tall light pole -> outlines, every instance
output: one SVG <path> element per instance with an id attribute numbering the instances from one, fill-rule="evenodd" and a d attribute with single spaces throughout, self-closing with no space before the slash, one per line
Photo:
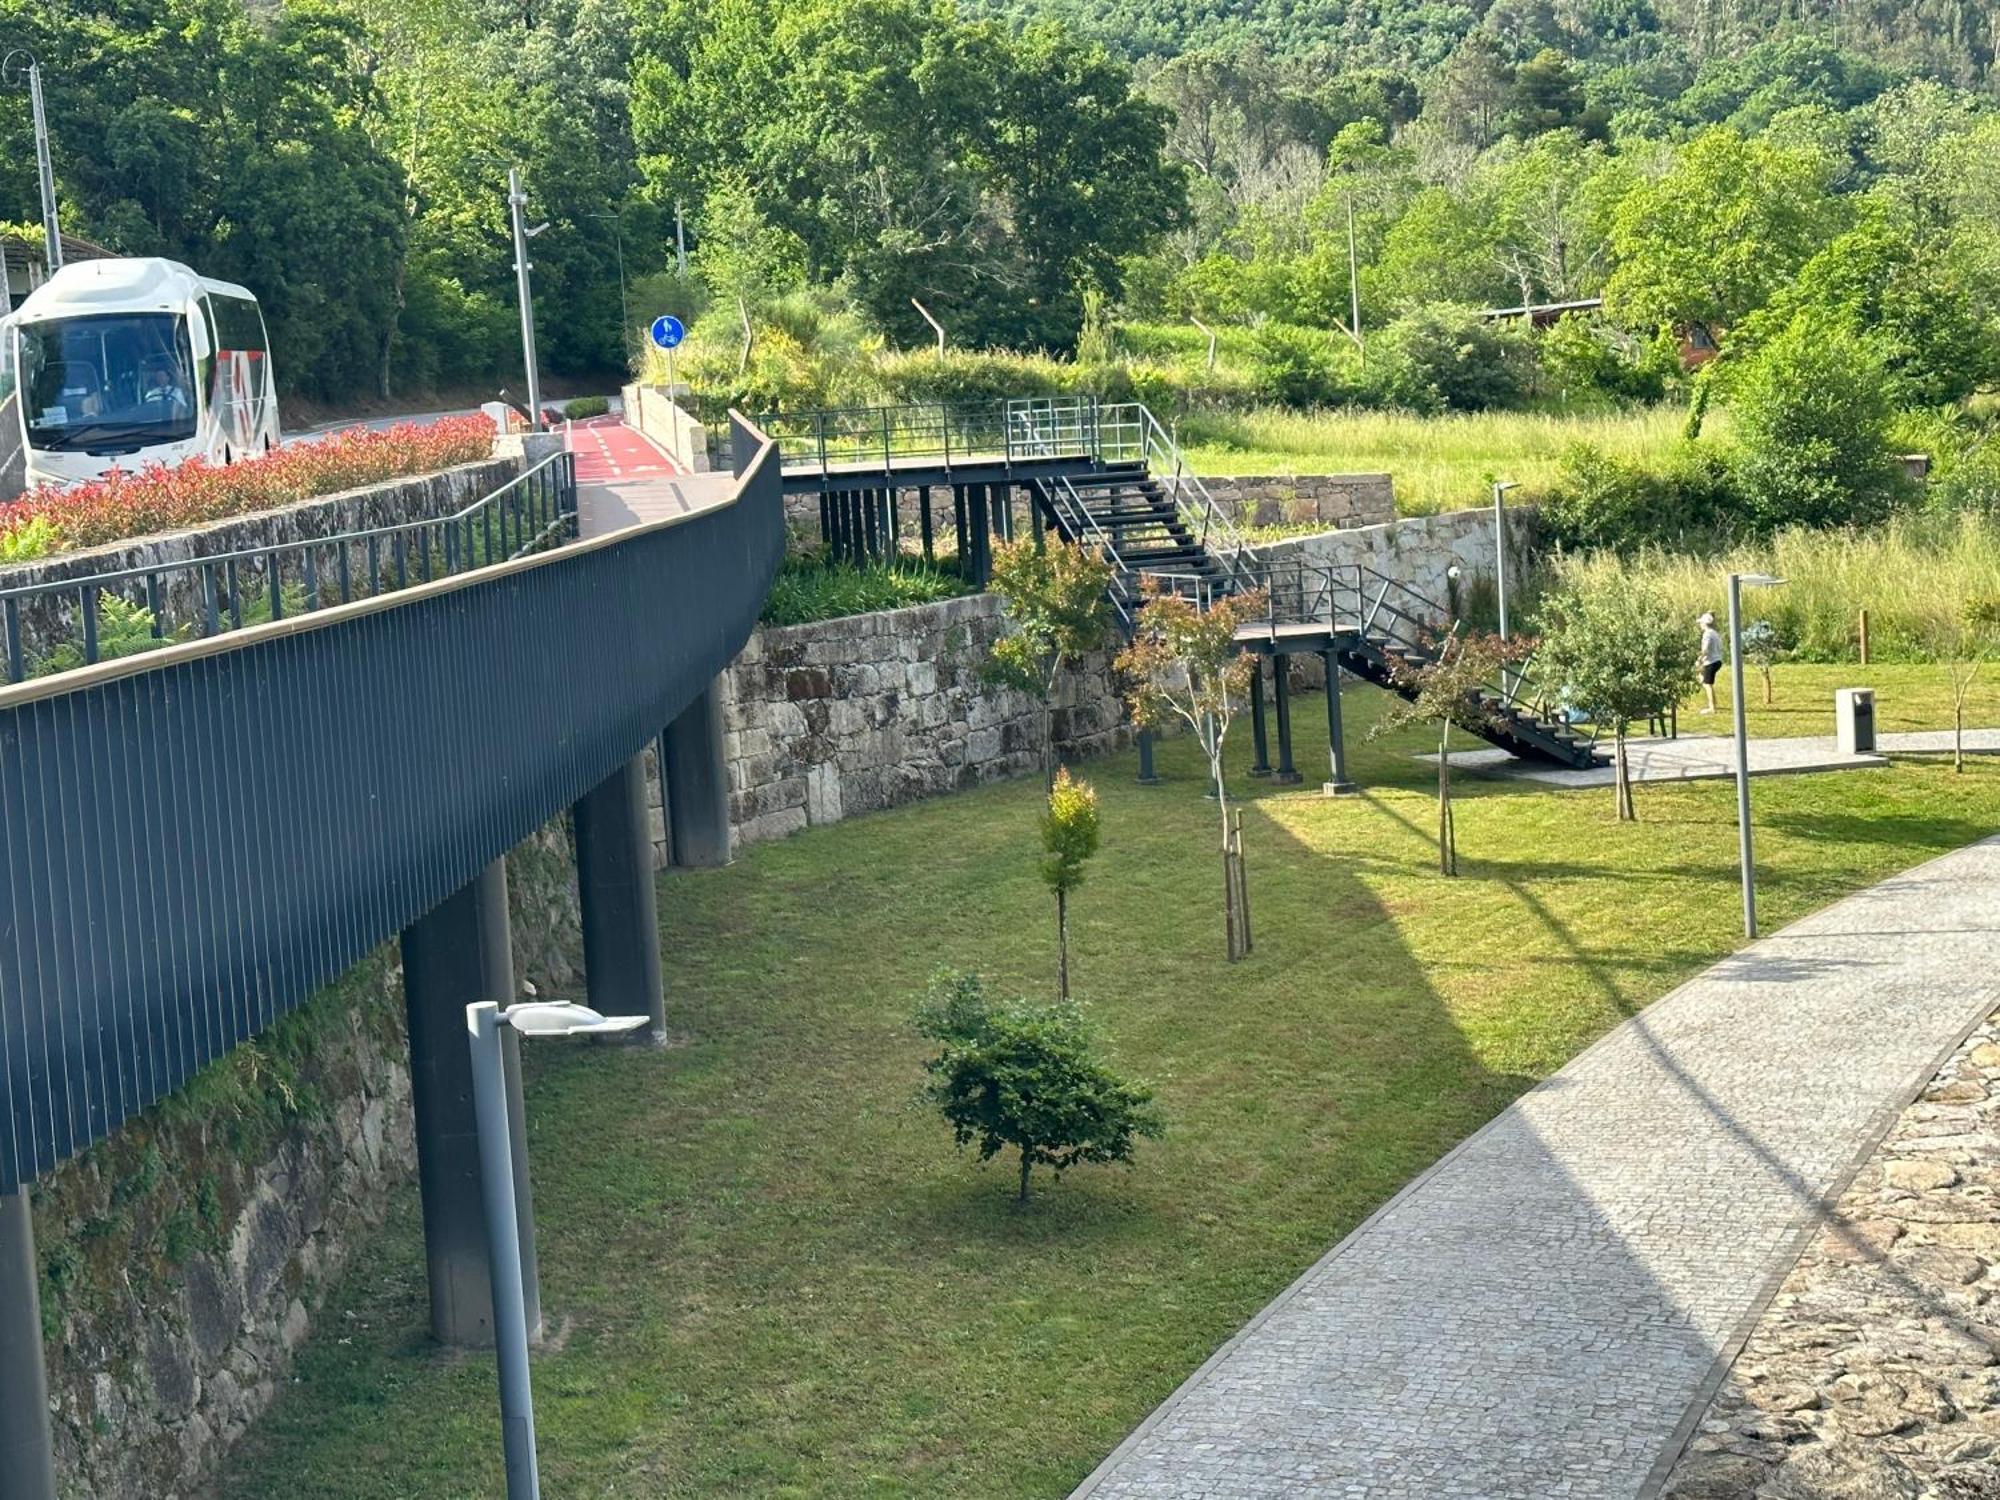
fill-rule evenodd
<path id="1" fill-rule="evenodd" d="M 1741 631 L 1741 591 L 1743 587 L 1778 586 L 1785 580 L 1767 574 L 1729 574 L 1728 579 L 1728 607 L 1730 636 L 1740 870 L 1745 938 L 1757 938 L 1747 742 L 1747 724 Z"/>
<path id="2" fill-rule="evenodd" d="M 627 296 L 627 286 L 622 249 L 622 210 L 610 213 L 604 212 L 593 213 L 589 216 L 596 219 L 607 219 L 613 222 L 616 242 L 621 302 L 621 323 L 620 336 L 621 352 L 630 357 L 629 345 L 632 338 L 632 327 Z"/>
<path id="3" fill-rule="evenodd" d="M 467 1007 L 482 1188 L 485 1209 L 497 1368 L 501 1405 L 507 1500 L 540 1500 L 529 1355 L 530 1333 L 514 1177 L 501 1028 L 509 1025 L 521 1036 L 607 1035 L 629 1032 L 649 1024 L 648 1016 L 605 1017 L 585 1007 L 561 1002 L 520 1004 L 503 1011 L 495 1002 L 478 1002 Z"/>
<path id="4" fill-rule="evenodd" d="M 1510 638 L 1506 578 L 1506 531 L 1504 517 L 1503 498 L 1506 492 L 1519 486 L 1515 481 L 1495 481 L 1492 487 L 1495 528 L 1496 568 L 1495 575 L 1498 606 L 1498 624 L 1500 637 L 1504 641 Z"/>
<path id="5" fill-rule="evenodd" d="M 4 75 L 11 67 L 16 57 L 27 58 L 26 75 L 30 95 L 45 240 L 46 262 L 51 273 L 61 268 L 63 259 L 48 129 L 39 62 L 33 53 L 18 48 L 0 61 L 0 75 Z"/>
<path id="6" fill-rule="evenodd" d="M 508 200 L 513 234 L 521 331 L 529 399 L 531 430 L 539 431 L 543 425 L 536 351 L 527 241 L 547 227 L 546 223 L 531 230 L 526 227 L 524 213 L 528 200 L 521 186 L 519 168 L 510 167 Z"/>

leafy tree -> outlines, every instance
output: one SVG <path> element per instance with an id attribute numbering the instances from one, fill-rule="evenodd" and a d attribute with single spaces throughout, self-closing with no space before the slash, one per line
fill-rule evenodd
<path id="1" fill-rule="evenodd" d="M 1757 668 L 1762 681 L 1764 705 L 1769 706 L 1773 701 L 1772 669 L 1783 647 L 1781 635 L 1777 627 L 1769 620 L 1758 619 L 1742 627 L 1740 642 L 1744 658 Z"/>
<path id="2" fill-rule="evenodd" d="M 1636 819 L 1627 754 L 1627 735 L 1632 722 L 1643 722 L 1682 700 L 1693 688 L 1696 676 L 1695 649 L 1665 600 L 1634 577 L 1611 570 L 1573 581 L 1548 601 L 1534 668 L 1543 688 L 1561 704 L 1584 713 L 1595 725 L 1611 730 L 1614 740 L 1614 792 L 1619 821 Z"/>
<path id="3" fill-rule="evenodd" d="M 1194 732 L 1203 750 L 1218 803 L 1227 898 L 1225 913 L 1230 958 L 1240 957 L 1242 924 L 1223 757 L 1229 727 L 1244 700 L 1256 663 L 1236 642 L 1240 627 L 1264 611 L 1267 596 L 1260 590 L 1217 597 L 1201 605 L 1148 577 L 1133 640 L 1113 663 L 1126 684 L 1126 699 L 1136 725 L 1143 730 L 1159 729 L 1178 719 Z"/>
<path id="4" fill-rule="evenodd" d="M 1762 527 L 1841 524 L 1878 516 L 1897 493 L 1901 482 L 1887 443 L 1890 413 L 1881 361 L 1870 344 L 1842 324 L 1825 325 L 1802 313 L 1737 371 L 1730 387 L 1740 449 L 1739 477 L 1753 520 Z"/>
<path id="5" fill-rule="evenodd" d="M 1058 999 L 1070 999 L 1068 947 L 1067 898 L 1083 883 L 1085 864 L 1099 849 L 1100 825 L 1096 793 L 1088 782 L 1073 779 L 1065 768 L 1054 776 L 1041 826 L 1044 855 L 1040 868 L 1043 879 L 1056 897 L 1058 942 Z"/>
<path id="6" fill-rule="evenodd" d="M 1458 874 L 1455 822 L 1450 769 L 1451 731 L 1455 725 L 1475 732 L 1502 721 L 1502 680 L 1508 667 L 1522 658 L 1522 647 L 1494 636 L 1455 630 L 1440 643 L 1431 661 L 1405 660 L 1393 667 L 1395 684 L 1409 696 L 1393 706 L 1371 729 L 1371 738 L 1417 725 L 1435 728 L 1438 738 L 1437 771 L 1439 873 L 1452 878 Z"/>
<path id="7" fill-rule="evenodd" d="M 978 976 L 942 970 L 933 975 L 916 1017 L 919 1034 L 939 1044 L 939 1054 L 925 1064 L 929 1076 L 921 1095 L 950 1125 L 959 1148 L 974 1146 L 982 1163 L 1008 1149 L 1019 1152 L 1018 1202 L 1027 1202 L 1032 1168 L 1042 1164 L 1059 1175 L 1075 1165 L 1131 1162 L 1138 1138 L 1159 1139 L 1165 1131 L 1150 1089 L 1120 1078 L 1097 1056 L 1096 1039 L 1080 1008 L 1068 1000 L 1049 1005 L 990 1001 Z"/>
<path id="8" fill-rule="evenodd" d="M 1514 71 L 1503 126 L 1508 134 L 1526 138 L 1575 127 L 1588 138 L 1602 137 L 1609 121 L 1603 112 L 1589 107 L 1580 73 L 1559 49 L 1546 46 Z"/>
<path id="9" fill-rule="evenodd" d="M 1429 414 L 1445 411 L 1475 411 L 1507 406 L 1517 400 L 1522 390 L 1525 356 L 1514 335 L 1483 319 L 1475 308 L 1436 302 L 1406 313 L 1369 341 L 1366 379 L 1370 389 L 1382 403 Z"/>
<path id="10" fill-rule="evenodd" d="M 1045 778 L 1052 788 L 1057 780 L 1052 710 L 1063 672 L 1084 655 L 1108 645 L 1111 619 L 1106 596 L 1114 574 L 1113 566 L 1088 548 L 1048 538 L 1039 548 L 1032 540 L 998 544 L 994 549 L 990 587 L 1002 597 L 1011 631 L 994 643 L 987 667 L 988 678 L 1033 696 L 1040 706 L 1042 757 Z"/>
<path id="11" fill-rule="evenodd" d="M 1826 190 L 1828 163 L 1813 153 L 1783 150 L 1723 128 L 1693 138 L 1662 177 L 1636 185 L 1620 202 L 1612 221 L 1611 242 L 1617 265 L 1605 288 L 1607 306 L 1616 314 L 1641 325 L 1702 325 L 1714 330 L 1727 329 L 1768 301 L 1838 229 L 1842 211 Z"/>

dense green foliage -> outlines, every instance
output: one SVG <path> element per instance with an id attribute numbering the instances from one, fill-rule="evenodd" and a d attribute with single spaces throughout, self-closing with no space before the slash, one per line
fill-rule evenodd
<path id="1" fill-rule="evenodd" d="M 760 619 L 766 625 L 790 625 L 939 601 L 968 592 L 967 584 L 955 573 L 909 561 L 863 567 L 833 562 L 818 552 L 788 556 L 768 595 Z"/>
<path id="2" fill-rule="evenodd" d="M 1130 1162 L 1139 1137 L 1158 1138 L 1164 1130 L 1150 1089 L 1121 1079 L 1098 1057 L 1095 1037 L 1080 1007 L 1065 1000 L 1052 1004 L 996 1003 L 987 996 L 977 974 L 938 971 L 917 1014 L 920 1034 L 940 1044 L 939 1054 L 925 1064 L 929 1076 L 922 1095 L 950 1124 L 959 1147 L 973 1146 L 982 1164 L 1005 1149 L 1018 1151 L 1018 1201 L 1027 1201 L 1032 1168 L 1041 1164 L 1058 1175 L 1075 1165 Z"/>

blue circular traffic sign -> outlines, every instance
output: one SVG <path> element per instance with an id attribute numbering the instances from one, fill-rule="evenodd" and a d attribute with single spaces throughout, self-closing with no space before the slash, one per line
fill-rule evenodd
<path id="1" fill-rule="evenodd" d="M 661 315 L 652 322 L 650 333 L 652 342 L 664 350 L 670 350 L 678 347 L 686 338 L 686 328 L 680 320 L 670 315 Z"/>

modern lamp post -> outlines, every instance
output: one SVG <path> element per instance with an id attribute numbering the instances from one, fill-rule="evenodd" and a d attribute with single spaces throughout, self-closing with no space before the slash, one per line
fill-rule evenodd
<path id="1" fill-rule="evenodd" d="M 510 167 L 508 200 L 513 237 L 522 340 L 530 409 L 530 429 L 540 432 L 543 420 L 535 343 L 535 335 L 527 242 L 550 226 L 545 222 L 532 228 L 526 227 L 524 214 L 528 199 L 521 184 L 519 168 Z"/>
<path id="2" fill-rule="evenodd" d="M 529 1349 L 530 1342 L 502 1049 L 502 1026 L 510 1026 L 522 1037 L 622 1034 L 648 1026 L 648 1016 L 605 1017 L 587 1007 L 565 1002 L 525 1003 L 503 1010 L 494 1002 L 479 1002 L 466 1007 L 492 1292 L 493 1324 L 501 1407 L 507 1500 L 539 1500 Z"/>
<path id="3" fill-rule="evenodd" d="M 52 274 L 63 266 L 63 257 L 40 64 L 34 54 L 23 49 L 17 49 L 0 60 L 0 76 L 11 72 L 17 58 L 26 58 L 24 72 L 30 96 L 39 189 L 43 218 L 47 269 Z"/>
<path id="4" fill-rule="evenodd" d="M 1731 660 L 1740 870 L 1745 937 L 1752 940 L 1757 937 L 1747 741 L 1747 724 L 1741 631 L 1741 591 L 1743 587 L 1767 587 L 1783 585 L 1784 579 L 1764 574 L 1733 574 L 1728 575 L 1728 602 Z"/>
<path id="5" fill-rule="evenodd" d="M 597 219 L 610 220 L 614 225 L 621 298 L 621 324 L 620 335 L 621 357 L 630 358 L 631 351 L 632 325 L 627 294 L 627 285 L 622 246 L 622 209 L 616 212 L 596 212 L 588 216 Z"/>

